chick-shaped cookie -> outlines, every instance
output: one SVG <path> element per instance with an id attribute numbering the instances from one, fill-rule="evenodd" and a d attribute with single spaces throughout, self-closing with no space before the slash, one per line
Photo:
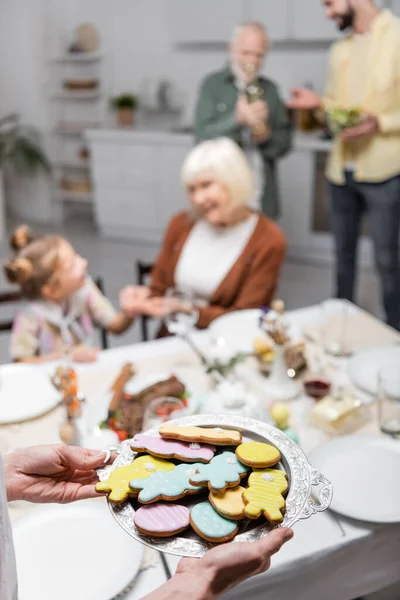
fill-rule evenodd
<path id="1" fill-rule="evenodd" d="M 246 504 L 244 515 L 249 518 L 254 519 L 258 518 L 263 514 L 267 520 L 273 523 L 280 523 L 283 519 L 283 512 L 285 508 L 285 500 L 282 494 L 286 492 L 288 488 L 287 476 L 284 471 L 277 469 L 263 469 L 254 471 L 250 476 L 248 482 L 248 487 L 243 494 L 243 499 Z"/>
<path id="2" fill-rule="evenodd" d="M 190 478 L 203 463 L 194 463 L 192 464 L 181 464 L 167 472 L 156 472 L 146 479 L 137 478 L 130 481 L 130 486 L 135 495 L 139 492 L 138 499 L 142 504 L 147 504 L 161 500 L 170 501 L 179 499 L 189 494 L 195 494 L 201 491 L 201 488 L 192 485 L 189 480 Z"/>
<path id="3" fill-rule="evenodd" d="M 155 471 L 171 471 L 176 466 L 171 462 L 148 455 L 144 455 L 134 459 L 131 465 L 115 468 L 107 479 L 96 484 L 96 491 L 100 493 L 106 492 L 110 501 L 116 503 L 122 503 L 130 496 L 136 496 L 138 493 L 130 488 L 129 483 L 132 478 L 139 478 L 144 480 L 152 475 Z"/>
<path id="4" fill-rule="evenodd" d="M 236 486 L 238 487 L 228 489 L 221 495 L 210 492 L 209 497 L 209 501 L 216 511 L 222 516 L 228 519 L 240 520 L 246 517 L 244 513 L 246 505 L 243 498 L 243 495 L 245 488 L 241 486 Z"/>
<path id="5" fill-rule="evenodd" d="M 214 457 L 209 464 L 199 466 L 194 474 L 190 478 L 190 483 L 197 486 L 208 486 L 211 492 L 218 494 L 224 493 L 227 488 L 234 487 L 240 484 L 241 478 L 245 476 L 250 469 L 239 461 L 233 452 L 226 451 L 221 454 Z"/>

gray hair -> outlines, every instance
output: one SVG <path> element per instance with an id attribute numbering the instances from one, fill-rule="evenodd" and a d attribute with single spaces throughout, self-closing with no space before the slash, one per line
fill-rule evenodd
<path id="1" fill-rule="evenodd" d="M 265 37 L 266 41 L 268 41 L 268 36 L 267 31 L 265 27 L 261 22 L 257 21 L 244 21 L 235 26 L 232 35 L 231 39 L 231 43 L 235 43 L 244 30 L 248 29 L 252 29 L 259 32 Z"/>

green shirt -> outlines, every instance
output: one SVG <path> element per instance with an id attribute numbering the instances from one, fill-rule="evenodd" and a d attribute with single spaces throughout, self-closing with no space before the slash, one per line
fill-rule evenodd
<path id="1" fill-rule="evenodd" d="M 239 92 L 235 84 L 234 76 L 229 67 L 207 76 L 201 86 L 196 112 L 195 133 L 197 142 L 212 138 L 224 136 L 232 139 L 242 146 L 243 132 L 243 127 L 235 120 L 235 110 Z M 276 219 L 279 215 L 279 203 L 277 179 L 275 165 L 276 159 L 286 154 L 291 149 L 292 135 L 292 127 L 284 104 L 281 99 L 276 85 L 271 81 L 261 77 L 260 84 L 264 91 L 263 99 L 267 102 L 269 109 L 268 123 L 271 129 L 271 137 L 265 142 L 257 145 L 263 161 L 264 188 L 261 199 L 262 209 L 267 216 Z"/>

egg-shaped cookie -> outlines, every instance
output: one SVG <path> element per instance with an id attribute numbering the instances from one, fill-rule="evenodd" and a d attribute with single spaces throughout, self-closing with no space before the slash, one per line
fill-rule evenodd
<path id="1" fill-rule="evenodd" d="M 258 442 L 247 442 L 237 446 L 235 453 L 240 462 L 253 468 L 265 468 L 276 465 L 280 461 L 281 457 L 279 450 L 270 444 Z"/>

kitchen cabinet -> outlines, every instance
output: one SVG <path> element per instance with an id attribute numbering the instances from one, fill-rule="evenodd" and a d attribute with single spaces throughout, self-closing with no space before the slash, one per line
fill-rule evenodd
<path id="1" fill-rule="evenodd" d="M 227 42 L 230 40 L 234 26 L 244 19 L 244 10 L 245 2 L 242 0 L 201 0 L 196 2 L 195 0 L 168 0 L 169 21 L 172 34 L 172 38 L 175 43 L 204 43 Z"/>
<path id="2" fill-rule="evenodd" d="M 289 38 L 289 17 L 291 5 L 289 0 L 279 0 L 279 3 L 275 0 L 247 0 L 245 3 L 245 19 L 259 21 L 264 24 L 272 41 L 281 41 Z"/>
<path id="3" fill-rule="evenodd" d="M 297 40 L 326 41 L 335 40 L 343 35 L 338 30 L 335 23 L 326 18 L 324 9 L 321 0 L 291 0 L 291 6 L 289 27 L 290 31 L 290 38 Z"/>
<path id="4" fill-rule="evenodd" d="M 142 242 L 159 244 L 171 217 L 176 213 L 187 208 L 187 199 L 181 184 L 180 172 L 183 162 L 193 143 L 192 136 L 158 132 L 148 132 L 93 130 L 86 133 L 90 147 L 92 159 L 92 175 L 94 187 L 94 210 L 97 224 L 101 233 L 106 236 Z"/>
<path id="5" fill-rule="evenodd" d="M 398 17 L 400 17 L 400 0 L 389 0 L 388 3 L 388 8 Z"/>

